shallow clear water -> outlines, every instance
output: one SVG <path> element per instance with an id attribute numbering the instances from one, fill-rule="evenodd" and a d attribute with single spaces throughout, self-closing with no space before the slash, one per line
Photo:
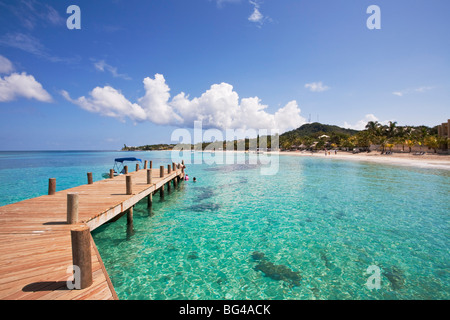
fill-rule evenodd
<path id="1" fill-rule="evenodd" d="M 445 171 L 302 157 L 281 156 L 278 174 L 274 176 L 261 176 L 260 165 L 251 164 L 211 165 L 188 165 L 187 171 L 192 180 L 182 183 L 162 200 L 157 192 L 150 210 L 145 200 L 135 206 L 133 230 L 127 227 L 126 217 L 96 229 L 93 237 L 120 299 L 449 299 L 450 270 L 449 215 L 450 173 Z M 67 179 L 66 185 L 85 183 L 87 170 L 92 171 L 97 179 L 112 166 L 111 159 L 124 153 L 66 154 L 67 163 L 59 168 L 34 167 L 13 169 L 3 166 L 4 157 L 0 155 L 0 178 L 8 180 L 11 169 L 35 177 L 38 171 L 43 187 L 32 190 L 33 195 L 46 192 L 48 173 L 56 172 Z M 365 272 L 373 264 L 381 269 L 380 290 L 371 290 L 365 285 L 370 276 Z M 144 159 L 153 160 L 155 165 L 170 163 L 170 152 L 132 153 Z M 75 155 L 83 159 L 78 167 L 71 162 Z M 5 188 L 1 198 L 4 203 L 10 190 Z M 30 190 L 35 187 L 27 181 Z M 194 175 L 199 181 L 192 182 Z"/>

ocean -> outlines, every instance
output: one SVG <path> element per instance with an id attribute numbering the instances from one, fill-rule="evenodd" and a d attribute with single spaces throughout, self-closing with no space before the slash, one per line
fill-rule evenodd
<path id="1" fill-rule="evenodd" d="M 188 163 L 186 170 L 191 179 L 180 184 L 161 200 L 157 192 L 153 198 L 153 206 L 149 209 L 145 199 L 135 206 L 133 230 L 127 227 L 126 216 L 113 223 L 106 224 L 93 231 L 93 237 L 112 282 L 120 299 L 170 300 L 174 299 L 203 300 L 219 299 L 286 300 L 446 299 L 450 298 L 450 271 L 449 214 L 450 175 L 449 171 L 375 164 L 362 162 L 291 156 L 279 156 L 276 175 L 262 175 L 264 165 L 255 160 L 258 154 L 236 154 L 234 163 Z M 117 157 L 130 156 L 152 161 L 155 168 L 172 162 L 170 152 L 121 152 L 71 151 L 37 152 L 0 152 L 0 206 L 46 194 L 49 178 L 56 178 L 58 191 L 86 183 L 86 172 L 93 172 L 94 182 L 103 179 L 102 174 L 108 172 Z"/>

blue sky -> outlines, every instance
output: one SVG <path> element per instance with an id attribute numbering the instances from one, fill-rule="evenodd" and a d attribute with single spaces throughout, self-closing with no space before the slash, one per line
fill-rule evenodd
<path id="1" fill-rule="evenodd" d="M 0 150 L 114 150 L 126 145 L 170 143 L 172 132 L 177 128 L 192 128 L 195 120 L 203 120 L 203 128 L 234 129 L 278 129 L 282 132 L 298 127 L 308 120 L 360 129 L 368 120 L 397 121 L 399 125 L 436 125 L 449 119 L 450 101 L 450 44 L 448 40 L 450 3 L 446 0 L 417 1 L 357 0 L 220 0 L 74 1 L 0 0 Z M 65 12 L 72 3 L 81 8 L 81 29 L 68 30 L 66 21 L 71 15 Z M 378 5 L 381 11 L 381 30 L 368 30 L 366 23 L 370 15 L 366 11 L 370 5 Z"/>

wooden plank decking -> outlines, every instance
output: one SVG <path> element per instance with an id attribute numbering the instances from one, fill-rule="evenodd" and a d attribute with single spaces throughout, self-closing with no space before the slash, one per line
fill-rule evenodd
<path id="1" fill-rule="evenodd" d="M 66 223 L 67 215 L 67 194 L 75 192 L 79 194 L 79 225 L 88 225 L 91 231 L 131 207 L 139 201 L 175 178 L 183 176 L 182 170 L 178 169 L 169 174 L 166 167 L 164 177 L 160 178 L 160 168 L 152 170 L 152 185 L 147 184 L 147 170 L 141 170 L 130 173 L 133 180 L 133 195 L 126 195 L 126 184 L 124 175 L 108 179 L 58 192 L 53 195 L 47 195 L 0 207 L 0 299 L 10 300 L 14 299 L 33 300 L 39 299 L 50 300 L 88 299 L 95 300 L 105 300 L 118 299 L 93 240 L 91 238 L 91 248 L 93 279 L 93 284 L 88 288 L 80 290 L 69 290 L 66 285 L 70 275 L 68 269 L 72 264 L 72 251 L 70 230 L 77 225 L 70 225 Z"/>

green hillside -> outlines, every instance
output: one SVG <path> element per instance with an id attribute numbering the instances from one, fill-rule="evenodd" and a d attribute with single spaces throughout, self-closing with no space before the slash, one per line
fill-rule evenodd
<path id="1" fill-rule="evenodd" d="M 284 137 L 290 139 L 302 137 L 310 137 L 319 136 L 324 134 L 329 136 L 332 135 L 348 135 L 353 136 L 360 131 L 355 130 L 342 128 L 338 126 L 334 125 L 330 125 L 318 123 L 319 122 L 313 122 L 315 123 L 305 124 L 298 128 L 288 132 L 282 134 L 281 137 Z"/>

